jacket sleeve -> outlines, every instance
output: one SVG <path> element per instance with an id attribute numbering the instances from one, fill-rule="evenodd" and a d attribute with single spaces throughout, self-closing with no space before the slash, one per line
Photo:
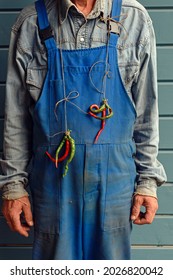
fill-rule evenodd
<path id="1" fill-rule="evenodd" d="M 163 184 L 166 180 L 166 175 L 164 169 L 162 165 L 157 159 L 158 154 L 159 136 L 159 128 L 158 101 L 157 78 L 156 51 L 155 36 L 151 20 L 148 27 L 149 29 L 149 37 L 146 44 L 144 48 L 143 57 L 141 57 L 141 64 L 137 80 L 132 89 L 133 93 L 133 97 L 135 104 L 137 113 L 137 117 L 134 130 L 134 138 L 136 145 L 136 156 L 135 158 L 137 170 L 137 184 L 136 193 L 146 195 L 150 195 L 156 197 L 156 193 L 157 187 Z"/>
<path id="2" fill-rule="evenodd" d="M 4 127 L 3 159 L 0 160 L 2 174 L 0 177 L 0 187 L 2 191 L 4 199 L 16 199 L 29 194 L 25 191 L 28 181 L 28 173 L 27 171 L 32 152 L 32 119 L 29 110 L 31 101 L 25 83 L 25 70 L 29 57 L 20 50 L 20 46 L 18 44 L 18 34 L 13 29 L 11 36 L 11 40 L 9 52 L 8 67 L 6 90 L 5 118 Z"/>

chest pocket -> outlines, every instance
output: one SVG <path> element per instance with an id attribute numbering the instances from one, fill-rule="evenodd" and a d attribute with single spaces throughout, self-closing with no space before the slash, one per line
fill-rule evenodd
<path id="1" fill-rule="evenodd" d="M 30 94 L 30 95 L 35 102 L 37 102 L 41 94 L 42 89 L 44 84 L 45 76 L 46 78 L 47 69 L 46 65 L 44 66 L 35 67 L 29 68 L 27 69 L 26 78 L 26 82 L 27 88 Z"/>

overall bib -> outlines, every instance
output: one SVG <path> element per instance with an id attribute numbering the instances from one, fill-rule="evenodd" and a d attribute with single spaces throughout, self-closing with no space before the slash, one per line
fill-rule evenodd
<path id="1" fill-rule="evenodd" d="M 32 192 L 35 227 L 35 237 L 33 249 L 33 259 L 84 260 L 92 260 L 130 259 L 130 234 L 131 230 L 130 211 L 136 175 L 136 169 L 133 157 L 135 146 L 133 139 L 133 131 L 136 114 L 133 106 L 125 90 L 119 73 L 116 47 L 118 35 L 111 33 L 108 46 L 103 46 L 96 48 L 72 50 L 64 50 L 57 48 L 56 43 L 53 37 L 45 39 L 45 44 L 47 51 L 47 73 L 41 95 L 34 109 L 33 118 L 33 165 L 30 177 L 30 187 Z M 67 129 L 66 124 L 71 131 L 71 136 L 75 141 L 75 155 L 69 166 L 67 175 L 63 177 L 66 161 L 60 162 L 57 169 L 45 152 L 55 157 L 56 150 L 63 137 L 63 132 Z M 114 113 L 112 117 L 106 120 L 105 127 L 95 144 L 94 140 L 101 126 L 101 121 L 87 114 L 89 107 L 93 104 L 101 105 L 103 98 L 102 88 L 105 75 L 106 75 L 106 98 Z M 44 0 L 40 0 L 35 3 L 38 15 L 39 30 L 43 30 L 49 26 Z M 121 7 L 121 1 L 115 0 L 113 4 L 111 17 L 120 15 Z"/>

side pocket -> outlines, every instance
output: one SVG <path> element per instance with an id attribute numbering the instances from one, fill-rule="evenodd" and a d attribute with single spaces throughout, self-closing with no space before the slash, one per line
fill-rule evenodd
<path id="1" fill-rule="evenodd" d="M 131 203 L 132 197 L 134 190 L 134 183 L 132 179 L 132 175 L 131 171 L 133 158 L 130 155 L 130 148 L 128 142 L 127 144 L 117 145 L 112 145 L 109 149 L 108 173 L 108 177 L 106 189 L 104 207 L 103 226 L 103 230 L 106 231 L 119 230 L 117 229 L 128 227 L 130 223 L 130 217 Z"/>
<path id="2" fill-rule="evenodd" d="M 30 180 L 29 182 L 32 193 L 33 206 L 34 218 L 35 229 L 40 232 L 54 234 L 59 233 L 60 216 L 59 197 L 60 181 L 59 183 L 57 173 L 53 172 L 52 163 L 46 158 L 45 153 L 48 147 L 44 146 L 38 148 L 35 154 L 34 161 L 31 172 Z"/>

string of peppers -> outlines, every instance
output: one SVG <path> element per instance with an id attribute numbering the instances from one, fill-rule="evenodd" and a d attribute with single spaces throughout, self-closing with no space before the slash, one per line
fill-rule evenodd
<path id="1" fill-rule="evenodd" d="M 101 120 L 101 128 L 98 132 L 95 138 L 94 144 L 95 143 L 97 142 L 99 137 L 101 133 L 104 129 L 106 121 L 106 119 L 108 119 L 112 117 L 113 115 L 113 111 L 109 105 L 107 101 L 108 100 L 104 98 L 102 101 L 103 104 L 100 107 L 96 104 L 91 105 L 89 109 L 89 115 L 90 115 L 95 118 L 99 120 Z M 102 113 L 102 116 L 98 116 L 99 113 Z"/>
<path id="2" fill-rule="evenodd" d="M 75 140 L 70 136 L 71 130 L 66 130 L 66 132 L 56 151 L 56 154 L 54 159 L 46 150 L 46 154 L 50 160 L 54 163 L 55 163 L 56 168 L 58 168 L 58 163 L 63 161 L 67 159 L 64 172 L 62 177 L 65 177 L 68 171 L 68 167 L 70 162 L 71 162 L 74 157 L 75 153 Z M 96 143 L 97 142 L 100 135 L 104 129 L 105 128 L 106 120 L 107 119 L 111 118 L 113 116 L 113 112 L 111 107 L 110 107 L 106 98 L 105 97 L 105 91 L 104 89 L 104 94 L 103 103 L 100 107 L 96 104 L 94 104 L 89 107 L 89 111 L 88 114 L 95 118 L 99 120 L 101 120 L 101 127 L 96 136 L 95 139 L 94 143 Z M 60 52 L 62 69 L 62 73 L 64 89 L 64 99 L 60 101 L 65 101 L 65 106 L 64 104 L 65 112 L 65 123 L 66 129 L 67 129 L 67 119 L 66 104 L 66 100 L 67 102 L 70 95 L 70 93 L 67 97 L 66 92 L 65 83 L 64 70 L 64 66 L 61 43 L 60 46 Z M 59 153 L 64 146 L 65 144 L 65 151 L 63 155 L 64 156 L 59 157 Z M 108 49 L 109 44 L 107 44 L 106 65 L 108 65 Z M 108 69 L 105 74 L 109 73 Z M 104 86 L 106 90 L 106 82 Z M 57 106 L 60 102 L 59 101 L 56 105 L 57 108 Z M 101 117 L 97 115 L 101 113 Z M 110 32 L 110 30 L 107 31 Z"/>
<path id="3" fill-rule="evenodd" d="M 75 155 L 75 141 L 70 135 L 71 131 L 69 130 L 67 130 L 61 142 L 56 151 L 56 153 L 55 158 L 52 157 L 49 152 L 46 151 L 46 154 L 53 163 L 55 163 L 56 168 L 58 168 L 58 163 L 63 161 L 67 159 L 67 160 L 64 171 L 63 176 L 64 178 L 67 175 L 69 163 L 71 162 Z M 65 151 L 63 155 L 64 156 L 59 157 L 59 154 L 62 149 L 64 146 L 65 144 Z M 68 160 L 67 158 L 68 156 Z"/>
<path id="4" fill-rule="evenodd" d="M 64 178 L 67 175 L 69 164 L 73 159 L 75 155 L 75 141 L 70 135 L 71 131 L 67 130 L 57 149 L 55 154 L 55 158 L 51 156 L 51 154 L 47 151 L 46 150 L 46 154 L 51 161 L 55 164 L 56 168 L 58 168 L 58 163 L 63 161 L 67 159 L 63 175 Z M 101 120 L 101 128 L 96 135 L 94 143 L 96 143 L 101 133 L 104 129 L 105 127 L 106 119 L 108 119 L 112 117 L 113 116 L 113 112 L 111 108 L 108 104 L 107 99 L 103 99 L 103 103 L 100 107 L 96 104 L 94 104 L 90 106 L 88 114 L 95 118 L 99 120 Z M 64 154 L 60 157 L 59 156 L 60 152 L 65 145 L 65 150 Z M 99 113 L 102 113 L 102 116 L 98 116 Z"/>

